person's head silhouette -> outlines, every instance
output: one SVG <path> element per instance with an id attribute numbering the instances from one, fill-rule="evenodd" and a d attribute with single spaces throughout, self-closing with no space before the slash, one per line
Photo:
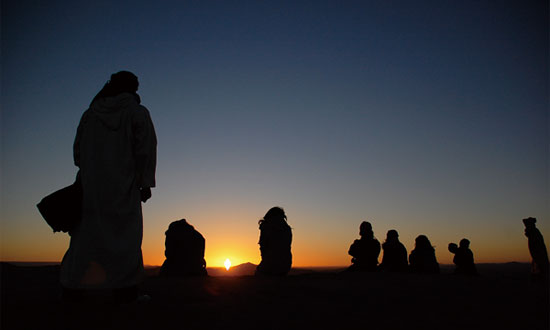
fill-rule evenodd
<path id="1" fill-rule="evenodd" d="M 273 207 L 265 214 L 264 219 L 265 220 L 269 221 L 270 220 L 285 220 L 286 222 L 287 217 L 284 211 L 281 207 Z"/>
<path id="2" fill-rule="evenodd" d="M 387 232 L 386 242 L 394 242 L 398 241 L 398 238 L 399 236 L 397 231 L 392 229 Z"/>
<path id="3" fill-rule="evenodd" d="M 468 249 L 470 244 L 470 241 L 467 239 L 465 238 L 460 241 L 459 246 L 461 248 Z"/>
<path id="4" fill-rule="evenodd" d="M 363 237 L 364 236 L 369 237 L 373 235 L 372 226 L 369 222 L 365 221 L 363 221 L 360 226 L 360 230 L 359 234 Z"/>
<path id="5" fill-rule="evenodd" d="M 529 228 L 535 227 L 536 219 L 537 218 L 530 217 L 522 220 L 526 228 L 527 227 L 531 227 Z"/>
<path id="6" fill-rule="evenodd" d="M 415 247 L 418 249 L 433 249 L 431 243 L 427 237 L 428 236 L 423 235 L 419 235 L 415 240 Z"/>
<path id="7" fill-rule="evenodd" d="M 132 73 L 128 71 L 121 71 L 111 75 L 111 79 L 108 83 L 111 85 L 113 90 L 121 93 L 125 92 L 134 93 L 138 91 L 139 84 L 137 76 Z"/>
<path id="8" fill-rule="evenodd" d="M 287 221 L 287 217 L 283 208 L 277 206 L 271 208 L 258 223 L 261 225 L 263 223 L 272 223 L 285 222 Z"/>
<path id="9" fill-rule="evenodd" d="M 110 79 L 103 87 L 94 98 L 91 103 L 93 104 L 97 99 L 108 97 L 113 97 L 123 93 L 129 93 L 137 95 L 136 93 L 139 86 L 138 77 L 131 72 L 127 71 L 120 71 L 111 75 Z"/>

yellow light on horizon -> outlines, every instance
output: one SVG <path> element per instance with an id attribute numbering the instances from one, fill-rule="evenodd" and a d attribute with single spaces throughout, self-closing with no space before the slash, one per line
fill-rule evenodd
<path id="1" fill-rule="evenodd" d="M 231 261 L 228 259 L 226 259 L 224 263 L 226 270 L 230 270 L 229 269 L 231 266 Z"/>

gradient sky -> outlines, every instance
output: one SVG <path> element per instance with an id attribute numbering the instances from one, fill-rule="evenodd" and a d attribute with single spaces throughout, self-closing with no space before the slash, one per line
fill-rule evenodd
<path id="1" fill-rule="evenodd" d="M 0 260 L 60 261 L 69 244 L 67 234 L 53 234 L 35 207 L 42 197 L 72 182 L 77 170 L 72 161 L 72 145 L 79 120 L 90 101 L 114 71 L 129 70 L 139 76 L 141 101 L 151 112 L 158 138 L 157 187 L 144 207 L 144 263 L 159 266 L 164 260 L 164 233 L 170 222 L 186 217 L 206 238 L 206 259 L 209 266 L 221 266 L 226 257 L 236 263 L 260 261 L 257 222 L 272 205 L 285 208 L 294 236 L 292 248 L 295 266 L 349 265 L 348 247 L 357 237 L 360 221 L 371 221 L 376 237 L 383 243 L 387 230 L 396 228 L 409 253 L 418 234 L 429 236 L 440 263 L 452 263 L 446 244 L 469 238 L 477 262 L 530 261 L 521 218 L 537 216 L 539 228 L 550 244 L 549 185 L 549 36 L 548 1 L 75 1 L 3 0 L 1 4 L 1 207 Z"/>

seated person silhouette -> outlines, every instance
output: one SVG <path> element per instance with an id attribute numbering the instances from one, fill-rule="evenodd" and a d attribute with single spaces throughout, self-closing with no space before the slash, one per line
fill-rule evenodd
<path id="1" fill-rule="evenodd" d="M 352 256 L 352 264 L 348 269 L 348 271 L 377 271 L 378 259 L 380 252 L 380 244 L 374 236 L 370 222 L 363 221 L 360 226 L 360 233 L 361 238 L 355 240 L 349 249 L 348 254 Z"/>
<path id="2" fill-rule="evenodd" d="M 388 230 L 386 241 L 382 244 L 383 252 L 383 256 L 382 261 L 380 265 L 380 269 L 384 271 L 395 272 L 401 272 L 406 271 L 408 266 L 407 255 L 407 251 L 403 244 L 399 241 L 398 236 L 398 232 L 395 230 Z"/>
<path id="3" fill-rule="evenodd" d="M 411 251 L 409 258 L 410 270 L 416 273 L 440 273 L 439 265 L 436 259 L 435 250 L 426 235 L 419 235 L 415 240 L 415 249 Z"/>
<path id="4" fill-rule="evenodd" d="M 285 276 L 289 271 L 291 267 L 292 261 L 291 247 L 292 237 L 291 227 L 287 223 L 287 217 L 283 209 L 279 207 L 272 207 L 265 215 L 263 219 L 259 220 L 260 238 L 259 242 L 261 255 L 261 261 L 256 270 L 256 275 L 266 275 Z"/>
<path id="5" fill-rule="evenodd" d="M 455 254 L 453 262 L 456 266 L 455 270 L 455 274 L 478 275 L 477 270 L 474 261 L 473 252 L 469 249 L 470 241 L 464 238 L 460 241 L 460 245 L 458 246 L 454 243 L 450 243 L 448 247 L 449 251 Z"/>
<path id="6" fill-rule="evenodd" d="M 536 226 L 536 218 L 530 217 L 522 220 L 525 226 L 525 235 L 528 239 L 528 245 L 529 251 L 532 257 L 532 274 L 533 278 L 538 279 L 542 279 L 548 281 L 549 271 L 549 262 L 548 255 L 545 243 L 542 235 Z"/>
<path id="7" fill-rule="evenodd" d="M 184 219 L 171 222 L 166 232 L 165 251 L 166 258 L 159 272 L 161 276 L 207 276 L 206 263 L 204 258 L 205 246 L 205 240 L 201 234 L 191 225 Z"/>

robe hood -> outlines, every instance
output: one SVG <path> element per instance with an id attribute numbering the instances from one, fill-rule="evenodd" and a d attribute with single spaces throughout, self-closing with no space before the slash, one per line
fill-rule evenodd
<path id="1" fill-rule="evenodd" d="M 119 129 L 122 121 L 124 110 L 139 105 L 140 101 L 138 94 L 127 93 L 123 93 L 116 96 L 101 98 L 93 102 L 93 103 L 90 107 L 90 114 L 97 117 L 101 123 L 111 130 L 115 131 Z"/>

